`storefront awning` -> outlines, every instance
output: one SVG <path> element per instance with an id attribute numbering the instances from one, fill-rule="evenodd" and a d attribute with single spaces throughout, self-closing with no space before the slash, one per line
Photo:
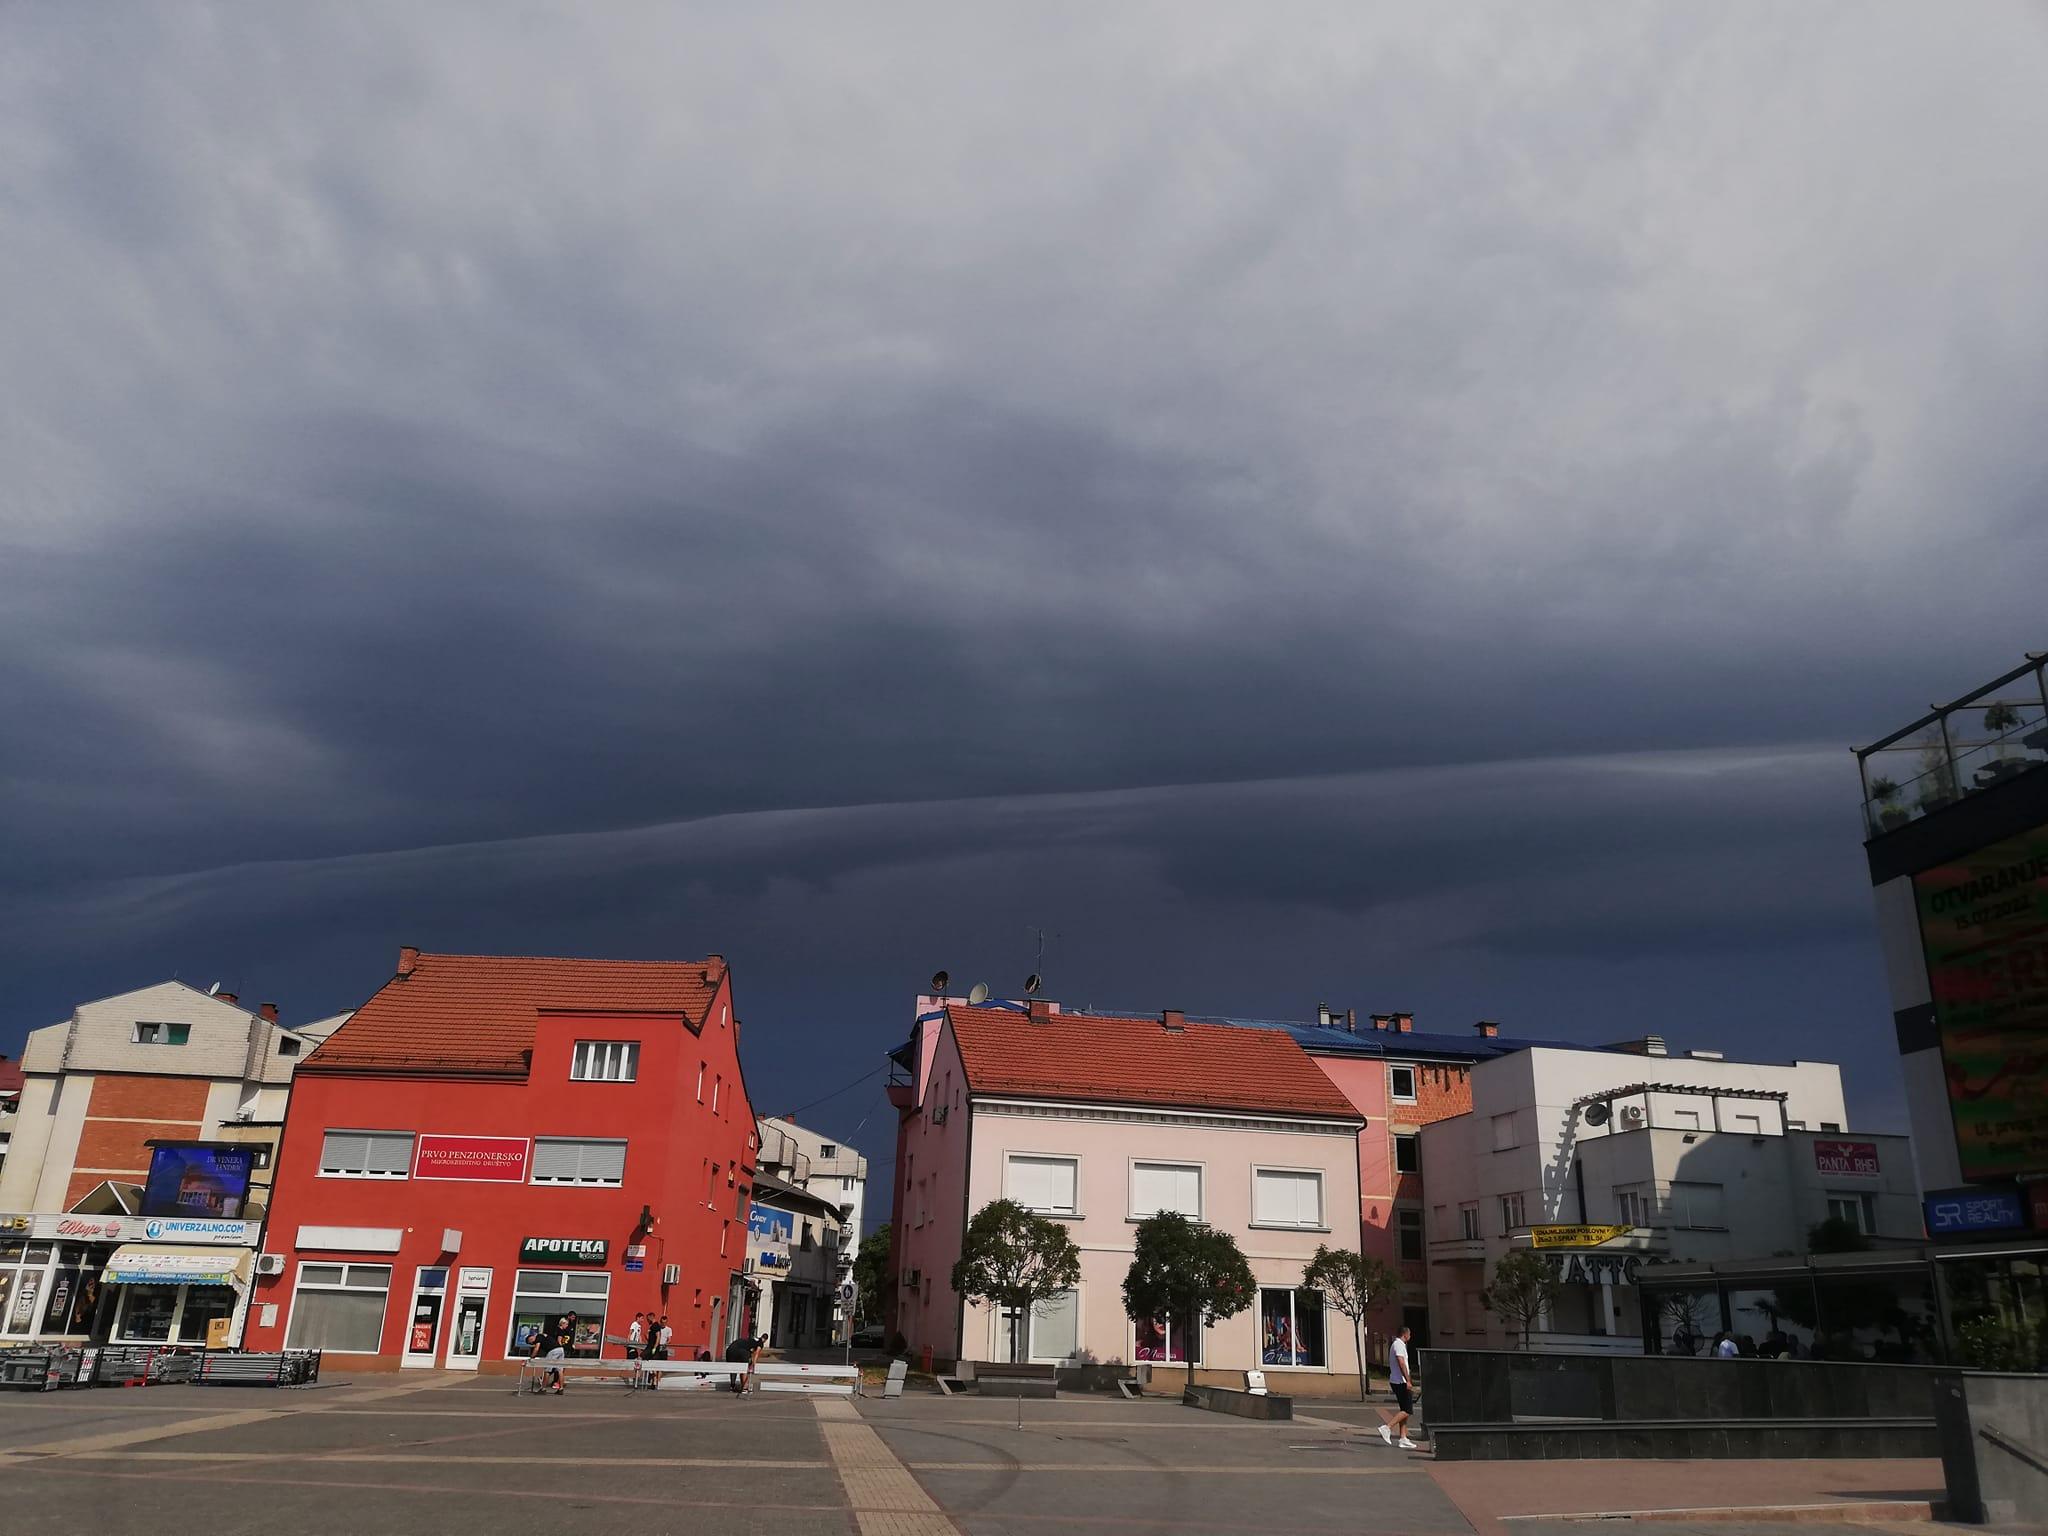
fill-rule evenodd
<path id="1" fill-rule="evenodd" d="M 187 1247 L 145 1244 L 126 1244 L 114 1250 L 105 1267 L 104 1278 L 114 1283 L 209 1284 L 244 1284 L 248 1280 L 252 1254 L 248 1249 Z"/>

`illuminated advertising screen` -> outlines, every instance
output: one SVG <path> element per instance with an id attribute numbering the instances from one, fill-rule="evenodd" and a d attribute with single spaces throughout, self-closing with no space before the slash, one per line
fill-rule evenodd
<path id="1" fill-rule="evenodd" d="M 2048 827 L 1992 844 L 1966 858 L 1913 876 L 1922 936 L 1963 1177 L 1974 1182 L 2003 1181 L 2048 1172 Z"/>
<path id="2" fill-rule="evenodd" d="M 140 1213 L 146 1217 L 209 1217 L 219 1219 L 239 1219 L 244 1215 L 256 1150 L 250 1146 L 167 1144 L 154 1146 Z"/>

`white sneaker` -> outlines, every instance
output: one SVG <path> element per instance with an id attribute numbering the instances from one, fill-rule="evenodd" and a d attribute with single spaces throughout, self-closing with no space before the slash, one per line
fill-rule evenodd
<path id="1" fill-rule="evenodd" d="M 1384 1441 L 1391 1446 L 1394 1442 L 1390 1426 L 1383 1424 L 1379 1426 L 1379 1434 Z"/>
<path id="2" fill-rule="evenodd" d="M 1398 1447 L 1404 1449 L 1418 1449 L 1416 1443 L 1411 1439 L 1404 1435 L 1398 1442 Z"/>

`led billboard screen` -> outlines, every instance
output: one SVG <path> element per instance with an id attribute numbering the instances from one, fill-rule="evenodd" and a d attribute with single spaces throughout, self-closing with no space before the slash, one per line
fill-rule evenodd
<path id="1" fill-rule="evenodd" d="M 1912 877 L 1963 1177 L 1972 1181 L 2001 1181 L 2048 1172 L 2048 827 L 1990 845 L 1965 858 Z"/>
<path id="2" fill-rule="evenodd" d="M 244 1215 L 256 1150 L 250 1146 L 164 1144 L 153 1147 L 141 1214 L 147 1217 L 207 1217 L 236 1220 Z"/>

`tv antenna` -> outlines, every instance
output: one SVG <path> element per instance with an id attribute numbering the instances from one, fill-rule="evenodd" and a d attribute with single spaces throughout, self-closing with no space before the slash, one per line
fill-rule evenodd
<path id="1" fill-rule="evenodd" d="M 1044 983 L 1044 956 L 1048 937 L 1057 942 L 1060 936 L 1056 931 L 1050 935 L 1042 928 L 1027 926 L 1026 932 L 1034 936 L 1036 943 L 1033 970 L 1024 983 L 1024 992 L 1028 995 L 1034 995 L 1041 990 Z"/>

